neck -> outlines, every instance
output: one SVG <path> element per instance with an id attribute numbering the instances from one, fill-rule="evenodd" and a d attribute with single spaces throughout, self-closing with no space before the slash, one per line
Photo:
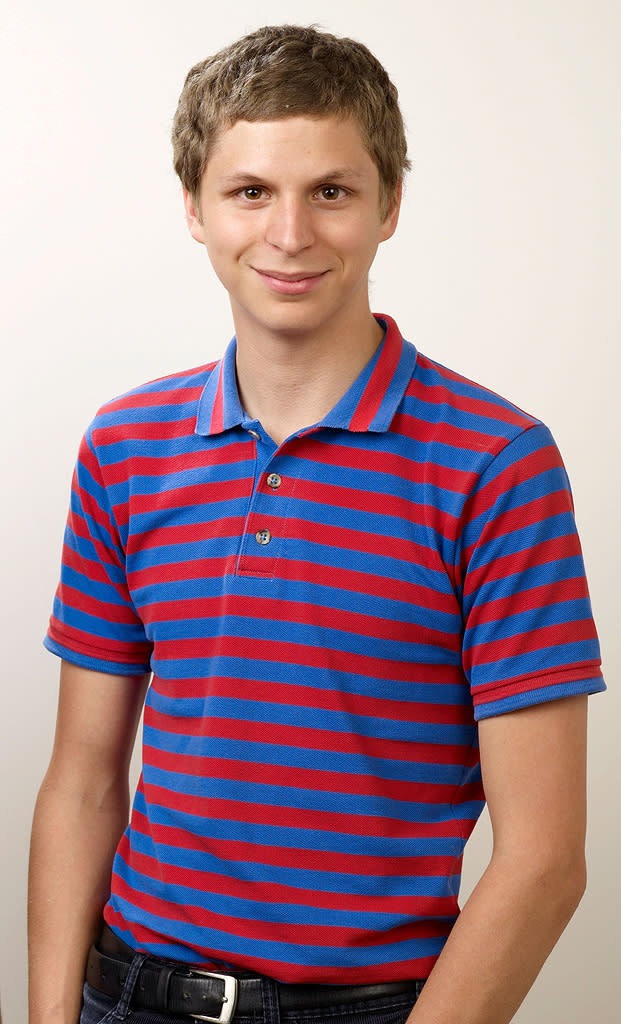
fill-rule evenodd
<path id="1" fill-rule="evenodd" d="M 346 392 L 380 345 L 383 337 L 382 329 L 370 312 L 362 324 L 354 325 L 350 323 L 345 331 L 330 331 L 329 336 L 287 337 L 237 331 L 237 355 L 236 366 L 240 398 L 245 411 L 259 422 L 278 445 L 292 434 L 322 420 Z"/>

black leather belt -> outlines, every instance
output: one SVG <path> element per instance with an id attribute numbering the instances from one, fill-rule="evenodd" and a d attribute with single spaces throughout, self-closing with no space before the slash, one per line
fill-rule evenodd
<path id="1" fill-rule="evenodd" d="M 148 1009 L 220 1024 L 229 1024 L 234 1015 L 243 1016 L 262 1011 L 262 976 L 226 975 L 206 971 L 178 962 L 149 957 L 142 965 L 131 1001 L 132 1008 Z M 348 1004 L 400 994 L 409 995 L 415 1002 L 424 982 L 413 980 L 377 984 L 352 986 L 277 984 L 281 1010 L 301 1010 Z M 89 951 L 85 979 L 91 987 L 114 998 L 120 998 L 134 952 L 105 925 L 100 940 Z"/>

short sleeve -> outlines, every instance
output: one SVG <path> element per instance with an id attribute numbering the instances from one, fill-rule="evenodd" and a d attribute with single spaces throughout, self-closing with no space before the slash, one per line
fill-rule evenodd
<path id="1" fill-rule="evenodd" d="M 461 586 L 464 624 L 463 666 L 471 688 L 476 719 L 480 719 L 557 698 L 603 690 L 599 646 L 591 608 L 580 543 L 576 529 L 570 485 L 559 452 L 548 429 L 539 422 L 509 443 L 489 462 L 467 504 L 461 536 L 458 576 Z"/>
<path id="2" fill-rule="evenodd" d="M 56 592 L 49 628 L 44 643 L 49 650 L 67 660 L 85 667 L 114 674 L 143 674 L 149 670 L 151 647 L 130 595 L 125 572 L 125 555 L 92 441 L 92 433 L 88 432 L 82 441 L 72 483 L 70 506 L 64 538 L 60 582 Z"/>

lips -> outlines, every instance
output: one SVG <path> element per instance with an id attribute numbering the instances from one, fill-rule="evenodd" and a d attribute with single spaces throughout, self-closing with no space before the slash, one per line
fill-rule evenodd
<path id="1" fill-rule="evenodd" d="M 255 268 L 260 275 L 282 281 L 291 281 L 295 282 L 322 276 L 325 271 L 314 272 L 310 271 L 305 271 L 297 273 L 285 273 L 277 271 Z"/>
<path id="2" fill-rule="evenodd" d="M 295 273 L 286 273 L 279 271 L 253 268 L 265 286 L 272 292 L 281 295 L 295 296 L 305 294 L 313 290 L 324 277 L 327 271 L 302 271 Z"/>

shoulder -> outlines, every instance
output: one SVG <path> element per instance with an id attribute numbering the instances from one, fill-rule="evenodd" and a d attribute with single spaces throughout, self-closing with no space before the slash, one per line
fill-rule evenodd
<path id="1" fill-rule="evenodd" d="M 405 391 L 395 426 L 399 433 L 407 435 L 423 445 L 422 458 L 479 477 L 503 454 L 519 456 L 520 452 L 554 444 L 549 431 L 539 418 L 525 411 L 506 398 L 463 375 L 417 352 L 416 364 Z"/>
<path id="2" fill-rule="evenodd" d="M 540 423 L 539 419 L 499 394 L 463 375 L 433 360 L 419 352 L 414 373 L 406 394 L 422 404 L 429 414 L 442 418 L 447 417 L 454 421 L 461 421 L 485 432 L 499 431 L 511 437 Z"/>
<path id="3" fill-rule="evenodd" d="M 174 407 L 197 401 L 217 362 L 213 361 L 207 364 L 154 379 L 110 400 L 99 409 L 95 420 L 114 418 L 117 413 L 120 418 L 129 411 L 138 409 Z"/>
<path id="4" fill-rule="evenodd" d="M 101 406 L 86 431 L 85 440 L 89 447 L 95 448 L 120 441 L 125 438 L 148 436 L 155 440 L 160 429 L 166 434 L 177 423 L 177 429 L 186 422 L 188 426 L 195 421 L 198 401 L 217 362 L 206 364 L 151 380 L 112 399 Z"/>

